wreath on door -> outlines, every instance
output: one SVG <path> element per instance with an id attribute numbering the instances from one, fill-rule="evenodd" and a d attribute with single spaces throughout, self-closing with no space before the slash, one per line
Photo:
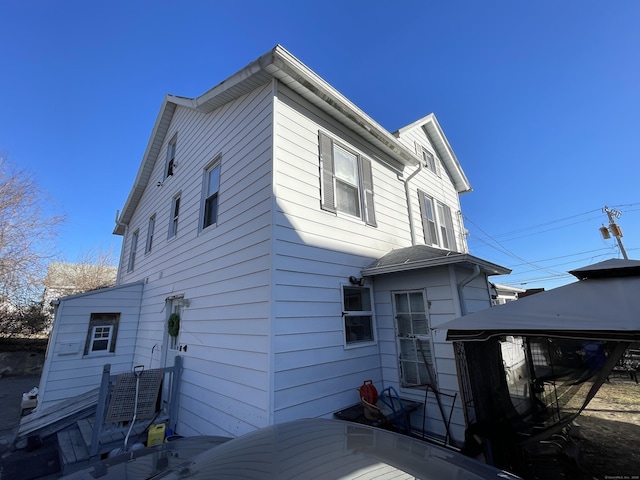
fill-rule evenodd
<path id="1" fill-rule="evenodd" d="M 173 337 L 177 337 L 179 333 L 180 323 L 180 318 L 179 314 L 175 313 L 173 313 L 169 316 L 168 323 L 168 331 L 169 335 Z"/>

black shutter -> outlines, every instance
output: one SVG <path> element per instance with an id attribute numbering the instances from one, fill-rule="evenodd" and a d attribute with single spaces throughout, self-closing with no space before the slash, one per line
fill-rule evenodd
<path id="1" fill-rule="evenodd" d="M 321 182 L 321 208 L 328 211 L 335 213 L 336 211 L 334 188 L 334 172 L 333 147 L 331 138 L 319 131 L 320 168 Z"/>
<path id="2" fill-rule="evenodd" d="M 429 224 L 429 220 L 427 215 L 426 204 L 426 196 L 422 191 L 418 190 L 418 195 L 422 220 L 423 229 L 425 241 L 425 244 L 430 245 L 434 243 L 430 233 Z"/>
<path id="3" fill-rule="evenodd" d="M 375 214 L 374 203 L 373 180 L 371 161 L 365 158 L 361 158 L 363 182 L 364 200 L 364 219 L 367 225 L 377 226 Z"/>

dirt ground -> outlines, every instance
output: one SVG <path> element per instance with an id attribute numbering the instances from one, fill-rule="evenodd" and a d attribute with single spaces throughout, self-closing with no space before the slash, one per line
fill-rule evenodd
<path id="1" fill-rule="evenodd" d="M 579 475 L 581 480 L 611 480 L 618 479 L 625 480 L 640 479 L 640 385 L 630 378 L 610 377 L 609 382 L 605 383 L 577 420 L 580 436 L 576 440 L 580 447 Z"/>

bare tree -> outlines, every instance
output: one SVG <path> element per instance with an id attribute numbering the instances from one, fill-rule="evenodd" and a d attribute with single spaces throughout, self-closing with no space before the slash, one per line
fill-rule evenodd
<path id="1" fill-rule="evenodd" d="M 62 216 L 46 214 L 43 208 L 46 204 L 44 195 L 31 175 L 12 166 L 4 154 L 0 153 L 0 309 L 6 312 L 25 307 L 41 300 L 42 282 L 47 263 L 53 256 L 57 228 L 64 220 Z"/>
<path id="2" fill-rule="evenodd" d="M 49 264 L 47 275 L 45 279 L 45 289 L 55 293 L 59 296 L 68 295 L 113 286 L 116 282 L 117 269 L 112 251 L 99 250 L 82 253 L 76 262 L 53 262 Z"/>
<path id="3" fill-rule="evenodd" d="M 117 270 L 115 259 L 112 250 L 105 251 L 100 249 L 96 251 L 89 251 L 80 255 L 76 262 L 50 262 L 44 284 L 43 306 L 45 314 L 49 320 L 53 320 L 53 308 L 50 303 L 57 298 L 112 286 L 116 284 Z"/>

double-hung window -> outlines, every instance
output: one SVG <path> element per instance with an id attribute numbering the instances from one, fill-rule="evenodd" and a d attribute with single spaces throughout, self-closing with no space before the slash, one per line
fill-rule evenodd
<path id="1" fill-rule="evenodd" d="M 418 190 L 418 196 L 419 200 L 425 240 L 425 244 L 435 246 L 454 251 L 457 251 L 453 226 L 452 216 L 450 207 L 434 199 L 420 190 Z"/>
<path id="2" fill-rule="evenodd" d="M 175 164 L 176 151 L 177 143 L 177 134 L 172 137 L 172 138 L 169 142 L 167 149 L 167 155 L 165 169 L 165 178 L 173 175 Z"/>
<path id="3" fill-rule="evenodd" d="M 348 286 L 343 286 L 343 310 L 342 314 L 344 321 L 345 345 L 352 345 L 367 342 L 371 342 L 375 341 L 374 330 L 372 305 L 370 288 L 366 287 Z"/>
<path id="4" fill-rule="evenodd" d="M 155 226 L 156 215 L 154 213 L 149 219 L 147 234 L 145 253 L 147 254 L 151 252 L 153 245 L 153 241 Z"/>
<path id="5" fill-rule="evenodd" d="M 118 313 L 92 313 L 90 319 L 86 342 L 84 352 L 85 355 L 111 353 L 115 353 L 116 340 L 120 314 Z"/>
<path id="6" fill-rule="evenodd" d="M 170 221 L 169 224 L 169 231 L 168 238 L 174 238 L 177 234 L 178 228 L 178 224 L 180 209 L 180 201 L 181 197 L 179 193 L 178 195 L 174 196 L 172 200 Z"/>
<path id="7" fill-rule="evenodd" d="M 128 270 L 126 271 L 130 272 L 134 270 L 138 243 L 139 231 L 140 230 L 136 230 L 132 235 L 129 255 Z"/>
<path id="8" fill-rule="evenodd" d="M 404 386 L 435 385 L 433 362 L 431 333 L 424 295 L 424 291 L 407 291 L 405 292 L 394 292 L 394 305 L 399 355 L 401 383 Z"/>
<path id="9" fill-rule="evenodd" d="M 418 143 L 416 143 L 416 150 L 419 156 L 423 158 L 424 165 L 426 168 L 439 176 L 441 176 L 440 164 L 439 160 L 435 155 Z"/>
<path id="10" fill-rule="evenodd" d="M 217 223 L 218 209 L 218 198 L 220 183 L 220 162 L 218 158 L 217 160 L 205 169 L 204 181 L 203 216 L 202 227 L 203 229 L 209 226 Z"/>
<path id="11" fill-rule="evenodd" d="M 351 216 L 360 218 L 369 225 L 376 226 L 373 186 L 373 180 L 371 161 L 344 145 L 338 143 L 320 131 L 319 138 L 321 182 L 321 208 L 334 213 L 340 212 Z"/>

